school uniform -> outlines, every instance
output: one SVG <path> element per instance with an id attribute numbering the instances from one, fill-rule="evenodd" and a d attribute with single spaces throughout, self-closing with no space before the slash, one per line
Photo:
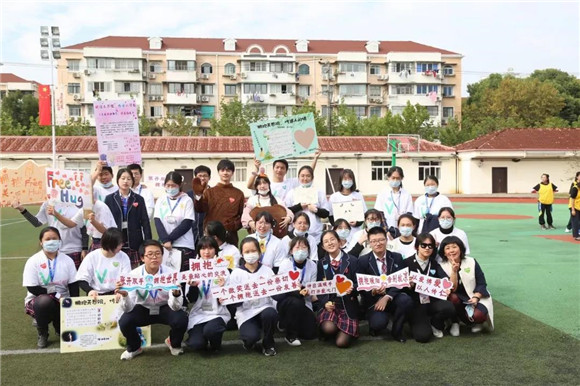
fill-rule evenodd
<path id="1" fill-rule="evenodd" d="M 358 257 L 365 255 L 371 252 L 370 244 L 366 241 L 361 244 L 359 241 L 361 237 L 366 230 L 364 228 L 353 234 L 347 246 L 344 250 L 348 252 L 351 256 Z"/>
<path id="2" fill-rule="evenodd" d="M 337 191 L 330 196 L 328 200 L 329 201 L 330 223 L 333 224 L 337 219 L 334 215 L 332 204 L 357 201 L 361 201 L 363 206 L 363 213 L 366 213 L 367 207 L 363 196 L 360 192 L 354 191 L 347 195 L 345 195 L 341 192 Z M 356 225 L 351 227 L 351 232 L 356 232 L 360 230 L 362 225 L 365 221 L 360 221 L 356 223 Z"/>
<path id="3" fill-rule="evenodd" d="M 151 291 L 145 290 L 130 291 L 126 297 L 121 297 L 120 306 L 124 313 L 119 320 L 119 326 L 122 333 L 127 340 L 127 351 L 132 352 L 137 351 L 141 345 L 141 341 L 136 328 L 152 324 L 160 324 L 169 325 L 171 329 L 169 335 L 172 348 L 180 348 L 185 333 L 187 329 L 188 319 L 187 314 L 181 309 L 183 302 L 183 296 L 181 292 L 176 298 L 172 291 L 156 290 Z M 143 275 L 146 273 L 144 265 L 131 270 L 130 274 Z M 158 274 L 168 274 L 176 272 L 165 266 L 160 266 Z"/>
<path id="4" fill-rule="evenodd" d="M 286 195 L 292 190 L 300 185 L 298 178 L 288 178 L 281 182 L 270 182 L 270 189 L 273 195 L 277 201 L 281 202 L 285 202 Z"/>
<path id="5" fill-rule="evenodd" d="M 369 329 L 374 332 L 378 332 L 386 328 L 391 314 L 393 319 L 392 335 L 397 339 L 402 339 L 403 329 L 404 323 L 412 309 L 413 304 L 411 299 L 408 295 L 396 287 L 387 288 L 385 295 L 372 295 L 372 291 L 361 291 L 363 305 L 369 324 Z M 383 257 L 379 258 L 372 252 L 362 256 L 358 260 L 358 273 L 362 274 L 378 276 L 385 274 L 387 276 L 404 268 L 402 257 L 400 254 L 391 252 L 387 250 L 384 257 L 384 261 L 381 261 Z M 375 311 L 375 304 L 384 296 L 388 296 L 390 299 L 384 311 Z"/>
<path id="6" fill-rule="evenodd" d="M 400 254 L 402 256 L 403 260 L 415 254 L 416 253 L 415 244 L 416 240 L 414 236 L 410 242 L 406 242 L 397 237 L 396 239 L 388 241 L 387 249 L 392 252 Z"/>
<path id="7" fill-rule="evenodd" d="M 445 230 L 440 227 L 433 230 L 429 232 L 434 238 L 438 246 L 447 236 L 455 236 L 459 238 L 463 243 L 466 249 L 466 255 L 470 255 L 470 249 L 466 233 L 462 230 L 453 226 L 452 228 Z M 440 259 L 437 261 L 440 262 Z"/>
<path id="8" fill-rule="evenodd" d="M 280 246 L 281 250 L 281 255 L 285 256 L 285 259 L 290 260 L 292 259 L 289 247 L 292 240 L 296 237 L 293 231 L 289 231 L 287 235 L 282 238 Z M 316 239 L 307 233 L 303 236 L 306 237 L 309 243 L 310 251 L 309 259 L 313 261 L 317 262 L 319 254 L 318 251 L 318 243 Z"/>
<path id="9" fill-rule="evenodd" d="M 289 339 L 314 339 L 316 336 L 316 318 L 313 310 L 312 299 L 312 295 L 303 296 L 299 294 L 299 290 L 275 296 L 280 323 L 286 330 L 286 337 Z M 296 263 L 292 257 L 283 261 L 280 266 L 279 274 L 283 274 L 292 271 L 298 271 L 302 288 L 309 282 L 315 282 L 317 278 L 317 263 L 307 258 L 302 264 Z"/>
<path id="10" fill-rule="evenodd" d="M 118 186 L 113 184 L 109 188 L 105 188 L 103 185 L 98 182 L 96 182 L 93 186 L 93 197 L 94 201 L 99 201 L 104 202 L 107 196 L 114 193 L 118 191 Z"/>
<path id="11" fill-rule="evenodd" d="M 92 242 L 89 251 L 93 251 L 99 249 L 101 246 L 102 233 L 97 230 L 91 223 L 90 221 L 84 218 L 84 210 L 80 208 L 71 220 L 81 226 L 86 226 L 87 235 L 91 237 Z M 96 220 L 103 224 L 105 228 L 116 227 L 116 223 L 108 206 L 103 201 L 95 201 L 92 210 L 94 212 Z"/>
<path id="12" fill-rule="evenodd" d="M 288 255 L 284 255 L 284 251 L 281 247 L 281 240 L 275 236 L 270 232 L 267 237 L 261 239 L 257 233 L 255 233 L 248 236 L 255 238 L 259 242 L 261 250 L 261 254 L 260 263 L 272 269 L 279 267 L 281 263 Z"/>
<path id="13" fill-rule="evenodd" d="M 413 288 L 404 290 L 413 300 L 414 307 L 410 316 L 410 323 L 414 339 L 418 342 L 423 343 L 428 342 L 432 335 L 432 326 L 443 332 L 445 320 L 453 318 L 455 314 L 455 310 L 453 305 L 450 301 L 424 295 L 415 292 Z M 440 266 L 435 257 L 425 261 L 420 260 L 415 254 L 403 260 L 404 266 L 408 267 L 410 272 L 415 272 L 435 278 L 442 279 L 448 277 L 444 270 Z"/>
<path id="14" fill-rule="evenodd" d="M 310 222 L 309 234 L 313 236 L 316 240 L 320 239 L 323 228 L 321 218 L 327 218 L 330 213 L 330 207 L 326 198 L 326 196 L 321 190 L 317 190 L 318 195 L 317 202 L 313 204 L 317 205 L 317 212 L 314 213 L 307 209 L 303 209 L 300 202 L 295 202 L 294 195 L 301 189 L 306 189 L 301 186 L 299 186 L 287 193 L 285 200 L 286 206 L 294 213 L 302 212 L 306 213 L 309 218 Z"/>
<path id="15" fill-rule="evenodd" d="M 219 246 L 218 257 L 223 258 L 229 262 L 228 269 L 232 270 L 239 266 L 239 262 L 241 257 L 239 250 L 234 245 L 224 242 Z"/>
<path id="16" fill-rule="evenodd" d="M 102 249 L 98 249 L 89 253 L 82 262 L 76 275 L 76 280 L 81 288 L 88 294 L 91 290 L 95 290 L 101 295 L 113 295 L 116 287 L 116 283 L 119 276 L 128 274 L 131 270 L 131 264 L 129 258 L 125 253 L 121 251 L 111 258 L 105 257 Z"/>
<path id="17" fill-rule="evenodd" d="M 248 300 L 234 305 L 237 307 L 235 317 L 239 330 L 241 339 L 246 347 L 252 347 L 259 339 L 263 330 L 263 337 L 262 344 L 264 349 L 274 348 L 274 340 L 273 336 L 278 317 L 275 307 L 275 301 L 270 297 L 252 300 Z M 239 285 L 262 278 L 267 278 L 275 275 L 269 267 L 259 263 L 256 272 L 250 272 L 244 265 L 233 270 L 230 277 L 230 285 Z"/>
<path id="18" fill-rule="evenodd" d="M 331 260 L 330 256 L 326 253 L 318 262 L 317 277 L 317 281 L 333 280 L 335 274 L 341 274 L 345 276 L 353 282 L 353 290 L 350 295 L 345 295 L 341 297 L 335 294 L 325 295 L 319 295 L 318 299 L 322 308 L 317 318 L 318 323 L 321 324 L 326 321 L 330 321 L 337 325 L 338 329 L 346 334 L 357 338 L 359 334 L 358 306 L 356 286 L 357 284 L 356 276 L 358 263 L 357 259 L 341 251 L 340 254 L 340 260 Z M 335 309 L 329 312 L 324 307 L 328 301 L 334 302 Z"/>
<path id="19" fill-rule="evenodd" d="M 374 208 L 382 212 L 387 225 L 387 229 L 390 229 L 391 227 L 398 228 L 398 220 L 400 215 L 408 213 L 412 214 L 414 209 L 413 206 L 413 202 L 411 194 L 402 187 L 396 192 L 391 188 L 387 187 L 378 194 L 377 194 Z"/>
<path id="20" fill-rule="evenodd" d="M 140 184 L 136 187 L 131 189 L 134 193 L 138 194 L 143 197 L 146 206 L 149 219 L 153 219 L 154 210 L 155 206 L 155 201 L 154 196 L 152 192 L 149 188 Z"/>
<path id="21" fill-rule="evenodd" d="M 413 217 L 419 220 L 418 233 L 427 233 L 439 227 L 438 218 L 439 210 L 444 207 L 448 207 L 453 208 L 451 202 L 448 197 L 437 192 L 435 197 L 429 197 L 427 193 L 416 198 L 414 205 Z"/>

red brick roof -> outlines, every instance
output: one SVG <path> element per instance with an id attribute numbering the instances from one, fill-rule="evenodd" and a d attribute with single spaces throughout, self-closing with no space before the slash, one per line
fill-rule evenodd
<path id="1" fill-rule="evenodd" d="M 20 77 L 12 73 L 0 73 L 0 83 L 28 83 L 33 82 L 31 83 L 35 83 L 37 82 L 27 80 Z"/>
<path id="2" fill-rule="evenodd" d="M 253 153 L 251 137 L 141 137 L 141 147 L 143 153 L 186 153 L 190 152 L 201 153 Z M 319 143 L 323 152 L 351 152 L 355 153 L 386 152 L 387 147 L 386 142 L 388 137 L 319 137 Z M 51 137 L 13 136 L 1 136 L 0 141 L 0 151 L 4 153 L 52 153 Z M 96 137 L 61 136 L 56 138 L 57 153 L 97 153 L 97 142 Z M 422 139 L 420 152 L 453 152 L 454 148 L 427 141 Z"/>
<path id="3" fill-rule="evenodd" d="M 223 38 L 189 38 L 163 37 L 161 51 L 168 49 L 192 49 L 202 52 L 225 52 Z M 139 48 L 150 51 L 148 37 L 107 36 L 102 38 L 65 47 L 65 49 L 82 49 L 86 47 L 125 48 Z M 309 40 L 308 53 L 335 54 L 341 51 L 358 52 L 366 52 L 366 41 L 334 40 Z M 410 41 L 381 41 L 379 47 L 379 54 L 385 54 L 392 52 L 439 52 L 443 54 L 456 54 L 458 53 Z M 256 44 L 261 46 L 269 54 L 277 45 L 285 45 L 291 53 L 297 53 L 295 44 L 296 40 L 280 39 L 236 39 L 236 53 L 245 52 L 249 46 Z"/>
<path id="4" fill-rule="evenodd" d="M 580 150 L 580 128 L 524 128 L 520 129 L 503 129 L 474 139 L 461 144 L 456 147 L 457 151 L 465 151 L 476 150 L 481 151 L 516 150 Z"/>

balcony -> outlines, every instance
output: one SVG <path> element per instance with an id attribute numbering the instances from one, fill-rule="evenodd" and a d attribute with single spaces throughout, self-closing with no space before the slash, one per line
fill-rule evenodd
<path id="1" fill-rule="evenodd" d="M 173 93 L 168 93 L 166 96 L 166 104 L 187 105 L 197 104 L 197 94 L 193 93 L 192 94 L 182 93 L 177 94 Z"/>
<path id="2" fill-rule="evenodd" d="M 240 82 L 263 83 L 296 83 L 298 82 L 294 73 L 279 73 L 265 72 L 247 71 L 239 74 L 238 78 Z"/>
<path id="3" fill-rule="evenodd" d="M 344 100 L 344 104 L 349 105 L 366 105 L 368 104 L 367 95 L 338 95 L 337 98 L 337 103 L 339 103 L 343 100 Z"/>
<path id="4" fill-rule="evenodd" d="M 441 105 L 441 97 L 439 93 L 434 102 L 429 96 L 422 94 L 417 95 L 415 94 L 402 94 L 398 95 L 394 94 L 390 94 L 387 99 L 389 105 L 406 105 L 408 100 L 412 105 L 418 104 L 422 105 L 427 106 Z"/>
<path id="5" fill-rule="evenodd" d="M 171 83 L 186 83 L 197 82 L 197 74 L 195 70 L 189 71 L 174 71 L 168 70 L 165 75 L 165 81 Z"/>
<path id="6" fill-rule="evenodd" d="M 296 104 L 296 97 L 294 93 L 276 93 L 274 94 L 268 94 L 264 95 L 265 101 L 264 103 L 272 104 L 277 105 L 292 105 Z"/>
<path id="7" fill-rule="evenodd" d="M 339 84 L 343 83 L 350 84 L 348 83 L 355 84 L 368 83 L 368 77 L 366 72 L 339 72 L 337 78 L 337 83 Z"/>
<path id="8" fill-rule="evenodd" d="M 404 70 L 399 72 L 391 71 L 388 78 L 389 84 L 407 84 L 411 83 L 428 84 L 441 84 L 444 77 L 441 72 L 437 73 L 430 72 L 416 73 L 415 70 Z"/>

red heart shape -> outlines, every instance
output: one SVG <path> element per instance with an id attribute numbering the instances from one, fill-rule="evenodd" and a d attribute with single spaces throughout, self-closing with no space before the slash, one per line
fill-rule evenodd
<path id="1" fill-rule="evenodd" d="M 217 264 L 219 264 L 223 262 L 224 262 L 223 258 L 219 258 L 216 260 Z"/>
<path id="2" fill-rule="evenodd" d="M 138 203 L 136 202 L 135 201 L 132 205 L 135 207 L 138 207 Z"/>
<path id="3" fill-rule="evenodd" d="M 235 202 L 235 198 L 231 197 L 229 199 L 230 203 L 234 203 Z"/>
<path id="4" fill-rule="evenodd" d="M 300 273 L 299 271 L 289 271 L 288 273 L 289 275 L 292 280 L 296 280 L 299 277 Z"/>
<path id="5" fill-rule="evenodd" d="M 47 268 L 47 264 L 45 263 L 44 263 L 39 266 L 43 269 L 46 269 Z"/>
<path id="6" fill-rule="evenodd" d="M 339 283 L 343 283 L 341 282 L 345 281 L 345 277 L 341 275 L 337 275 L 336 280 Z"/>
<path id="7" fill-rule="evenodd" d="M 442 284 L 444 289 L 449 289 L 453 287 L 453 283 L 449 280 L 446 278 L 444 278 Z"/>

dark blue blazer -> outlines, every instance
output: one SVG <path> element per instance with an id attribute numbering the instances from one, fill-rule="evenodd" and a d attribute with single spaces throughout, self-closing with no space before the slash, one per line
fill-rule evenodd
<path id="1" fill-rule="evenodd" d="M 362 274 L 378 276 L 381 275 L 373 251 L 367 254 L 359 257 L 358 262 L 358 273 Z M 401 254 L 392 252 L 387 250 L 386 253 L 386 258 L 385 262 L 387 267 L 387 276 L 404 268 L 403 260 Z M 378 295 L 373 296 L 371 291 L 361 291 L 362 300 L 366 309 L 374 305 L 382 296 Z M 400 289 L 392 287 L 393 288 L 387 288 L 386 294 L 394 299 L 401 291 Z"/>
<path id="2" fill-rule="evenodd" d="M 429 261 L 430 265 L 428 265 L 423 271 L 417 260 L 416 254 L 409 257 L 403 260 L 404 266 L 409 268 L 409 272 L 415 272 L 432 277 L 441 279 L 448 277 L 448 276 L 436 260 L 436 256 L 435 252 Z M 410 288 L 406 288 L 405 291 L 413 300 L 416 304 L 420 304 L 419 295 L 412 287 Z M 431 301 L 439 301 L 440 299 L 431 297 Z"/>
<path id="3" fill-rule="evenodd" d="M 344 275 L 353 282 L 354 289 L 351 294 L 340 297 L 334 294 L 332 295 L 321 295 L 317 296 L 321 307 L 324 308 L 325 303 L 329 301 L 334 302 L 337 308 L 343 308 L 350 319 L 358 319 L 358 303 L 357 296 L 358 294 L 356 290 L 357 284 L 356 274 L 357 270 L 357 259 L 341 250 L 341 265 L 339 269 L 336 273 Z M 327 252 L 321 259 L 319 255 L 317 275 L 317 281 L 328 280 L 333 280 L 335 274 L 330 263 L 330 258 Z"/>
<path id="4" fill-rule="evenodd" d="M 139 195 L 131 191 L 128 197 L 127 227 L 128 247 L 133 250 L 138 250 L 142 244 L 144 240 L 152 239 L 152 233 L 144 199 Z M 105 203 L 110 209 L 119 230 L 122 230 L 123 214 L 121 198 L 119 191 L 108 195 L 105 199 Z"/>

